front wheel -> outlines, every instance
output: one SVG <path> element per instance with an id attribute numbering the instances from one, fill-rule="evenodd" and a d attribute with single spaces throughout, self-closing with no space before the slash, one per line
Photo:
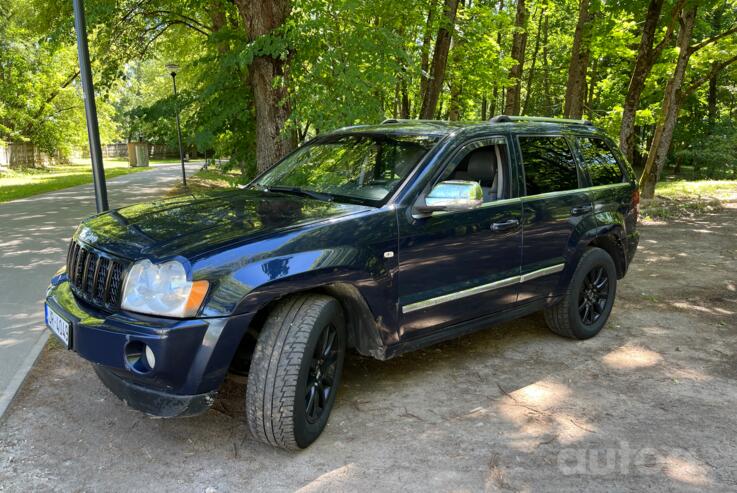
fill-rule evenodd
<path id="1" fill-rule="evenodd" d="M 544 311 L 546 323 L 553 332 L 562 336 L 578 339 L 588 339 L 599 333 L 608 319 L 615 299 L 617 279 L 615 264 L 610 255 L 602 249 L 594 247 L 586 250 L 582 256 L 571 280 L 568 290 L 561 301 Z"/>
<path id="2" fill-rule="evenodd" d="M 340 304 L 332 297 L 316 294 L 289 297 L 275 307 L 266 321 L 259 337 L 250 366 L 246 395 L 246 417 L 251 434 L 260 441 L 285 449 L 299 449 L 307 447 L 318 438 L 326 424 L 334 403 L 342 372 L 346 342 L 344 318 Z"/>

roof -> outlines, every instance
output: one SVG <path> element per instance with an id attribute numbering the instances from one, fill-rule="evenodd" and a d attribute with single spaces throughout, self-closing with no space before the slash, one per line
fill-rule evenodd
<path id="1" fill-rule="evenodd" d="M 518 129 L 523 128 L 528 131 L 554 131 L 562 127 L 588 133 L 601 133 L 601 131 L 590 122 L 585 120 L 576 120 L 540 117 L 511 117 L 504 115 L 499 115 L 487 121 L 473 121 L 461 122 L 457 121 L 389 119 L 377 125 L 360 125 L 341 128 L 332 133 L 364 133 L 368 134 L 423 135 L 443 136 L 461 131 L 465 134 L 481 130 L 487 130 L 503 128 L 512 129 Z"/>

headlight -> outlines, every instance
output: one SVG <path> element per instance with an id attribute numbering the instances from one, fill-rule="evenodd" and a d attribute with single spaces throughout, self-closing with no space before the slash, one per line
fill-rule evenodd
<path id="1" fill-rule="evenodd" d="M 188 281 L 185 267 L 179 261 L 170 261 L 159 264 L 154 264 L 148 260 L 137 261 L 131 268 L 124 283 L 121 308 L 140 313 L 181 318 L 190 317 L 196 315 L 207 293 L 209 285 L 208 281 Z"/>

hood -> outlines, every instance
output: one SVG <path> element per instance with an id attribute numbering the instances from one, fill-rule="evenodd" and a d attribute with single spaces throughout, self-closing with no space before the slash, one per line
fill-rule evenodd
<path id="1" fill-rule="evenodd" d="M 203 253 L 230 243 L 251 240 L 366 210 L 365 206 L 327 202 L 285 194 L 252 190 L 231 189 L 226 191 L 199 193 L 152 202 L 133 205 L 94 216 L 83 222 L 78 231 L 78 239 L 113 254 L 132 259 L 142 255 L 160 257 L 179 255 L 187 257 Z"/>

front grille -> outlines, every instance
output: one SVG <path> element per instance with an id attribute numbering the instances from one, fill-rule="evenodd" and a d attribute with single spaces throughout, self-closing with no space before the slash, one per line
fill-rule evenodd
<path id="1" fill-rule="evenodd" d="M 69 249 L 67 259 L 67 272 L 70 284 L 75 295 L 83 300 L 95 305 L 115 308 L 119 307 L 123 281 L 124 264 L 117 260 L 72 240 Z"/>

